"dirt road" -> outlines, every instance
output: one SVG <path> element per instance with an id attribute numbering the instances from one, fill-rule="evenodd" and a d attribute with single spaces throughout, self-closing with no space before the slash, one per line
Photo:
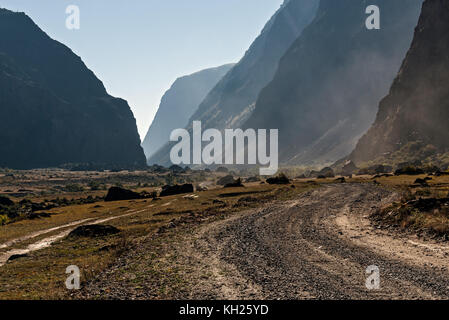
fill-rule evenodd
<path id="1" fill-rule="evenodd" d="M 449 299 L 449 245 L 425 241 L 415 238 L 372 228 L 367 217 L 375 209 L 393 201 L 398 195 L 373 185 L 363 184 L 342 184 L 326 186 L 303 194 L 293 201 L 267 205 L 261 209 L 248 211 L 226 219 L 205 224 L 175 241 L 165 243 L 165 255 L 157 260 L 148 261 L 148 248 L 143 245 L 122 261 L 122 266 L 116 266 L 83 290 L 84 297 L 123 298 L 253 299 Z M 373 265 L 380 268 L 380 290 L 368 290 L 365 285 L 367 267 Z M 160 284 L 161 270 L 177 270 L 176 276 L 183 283 L 175 288 L 167 288 L 167 282 L 162 294 Z M 161 266 L 157 278 L 148 274 L 149 263 Z M 124 268 L 134 274 L 130 281 L 123 276 Z"/>

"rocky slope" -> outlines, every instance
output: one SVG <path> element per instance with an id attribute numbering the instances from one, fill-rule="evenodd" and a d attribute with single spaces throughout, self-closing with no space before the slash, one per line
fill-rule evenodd
<path id="1" fill-rule="evenodd" d="M 159 108 L 142 144 L 147 158 L 149 158 L 161 147 L 169 141 L 170 132 L 174 129 L 186 127 L 191 116 L 197 109 L 199 105 L 210 91 L 218 82 L 235 64 L 228 64 L 220 67 L 207 69 L 190 75 L 178 78 L 164 95 L 161 100 Z"/>
<path id="2" fill-rule="evenodd" d="M 257 39 L 253 43 L 242 59 L 214 88 L 207 96 L 191 118 L 190 122 L 200 120 L 205 128 L 215 128 L 219 129 L 240 127 L 248 118 L 254 109 L 255 102 L 259 93 L 272 79 L 277 69 L 279 60 L 296 38 L 301 34 L 304 29 L 314 18 L 319 4 L 319 0 L 285 0 L 281 7 L 268 22 Z M 169 145 L 164 147 L 149 162 L 168 164 Z"/>
<path id="3" fill-rule="evenodd" d="M 430 158 L 438 161 L 438 155 L 449 151 L 449 14 L 449 2 L 444 0 L 425 0 L 422 11 L 411 47 L 393 84 L 388 95 L 381 101 L 375 123 L 358 143 L 350 158 L 356 162 L 366 162 L 371 160 L 389 162 L 420 160 Z"/>
<path id="4" fill-rule="evenodd" d="M 145 157 L 141 147 L 134 117 L 126 101 L 108 95 L 102 83 L 96 77 L 70 49 L 49 37 L 25 14 L 12 12 L 5 9 L 0 9 L 0 161 L 0 167 L 25 168 L 57 166 L 68 163 L 89 163 L 103 166 L 122 167 L 141 166 L 145 165 Z"/>
<path id="5" fill-rule="evenodd" d="M 282 163 L 308 165 L 321 165 L 328 164 L 350 153 L 361 135 L 367 130 L 374 120 L 378 102 L 387 92 L 410 45 L 423 0 L 396 1 L 384 0 L 363 1 L 343 0 L 321 0 L 316 18 L 293 44 L 282 58 L 273 80 L 261 93 L 257 101 L 255 110 L 244 127 L 254 128 L 279 129 L 280 159 Z M 364 13 L 368 5 L 377 5 L 381 12 L 381 30 L 368 30 L 364 24 L 368 15 Z"/>

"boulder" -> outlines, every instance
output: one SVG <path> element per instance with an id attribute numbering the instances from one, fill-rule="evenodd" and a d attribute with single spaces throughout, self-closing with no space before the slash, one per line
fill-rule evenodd
<path id="1" fill-rule="evenodd" d="M 242 183 L 240 178 L 238 178 L 238 179 L 224 185 L 224 188 L 243 187 L 245 186 Z"/>
<path id="2" fill-rule="evenodd" d="M 341 178 L 337 178 L 335 181 L 337 182 L 344 183 L 346 182 L 346 179 L 343 177 L 339 177 Z"/>
<path id="3" fill-rule="evenodd" d="M 219 179 L 218 178 L 217 185 L 221 185 L 223 186 L 227 184 L 234 183 L 235 181 L 234 177 L 232 175 L 228 175 L 224 177 L 223 177 Z"/>
<path id="4" fill-rule="evenodd" d="M 353 161 L 349 160 L 347 161 L 346 161 L 342 169 L 342 175 L 347 176 L 354 174 L 358 169 L 358 168 Z"/>
<path id="5" fill-rule="evenodd" d="M 329 167 L 327 167 L 323 168 L 319 173 L 319 176 L 324 176 L 326 178 L 331 178 L 335 177 L 335 175 L 333 169 Z"/>
<path id="6" fill-rule="evenodd" d="M 170 186 L 172 185 L 167 185 L 162 187 L 162 190 L 159 196 L 161 197 L 174 195 L 186 193 L 190 193 L 194 192 L 194 188 L 192 184 L 184 184 L 182 185 L 176 185 Z"/>
<path id="7" fill-rule="evenodd" d="M 281 174 L 276 177 L 272 177 L 267 179 L 266 182 L 269 184 L 290 184 L 290 181 L 286 175 L 282 174 Z"/>
<path id="8" fill-rule="evenodd" d="M 129 200 L 138 199 L 142 199 L 143 197 L 142 195 L 133 191 L 126 189 L 118 187 L 111 187 L 109 190 L 105 199 L 106 202 L 115 201 Z"/>
<path id="9" fill-rule="evenodd" d="M 14 202 L 7 197 L 3 196 L 0 196 L 0 205 L 6 206 L 10 206 L 14 205 Z"/>
<path id="10" fill-rule="evenodd" d="M 28 257 L 28 255 L 26 254 L 14 254 L 12 255 L 8 258 L 7 262 L 13 261 L 18 259 Z"/>
<path id="11" fill-rule="evenodd" d="M 413 166 L 405 166 L 407 167 L 403 167 L 396 170 L 394 174 L 397 175 L 419 175 L 424 174 L 424 171 L 420 168 Z"/>

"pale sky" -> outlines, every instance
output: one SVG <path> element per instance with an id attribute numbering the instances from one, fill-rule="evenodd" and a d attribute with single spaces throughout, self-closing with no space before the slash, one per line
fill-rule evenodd
<path id="1" fill-rule="evenodd" d="M 193 73 L 202 69 L 238 61 L 249 47 L 252 41 L 258 36 L 264 25 L 284 0 L 97 0 L 0 0 L 0 6 L 11 10 L 25 12 L 50 36 L 70 47 L 103 82 L 109 94 L 122 98 L 128 101 L 136 118 L 140 137 L 143 139 L 157 110 L 161 97 L 177 77 Z M 80 30 L 67 30 L 65 23 L 67 17 L 65 10 L 68 5 L 78 5 L 80 9 Z"/>

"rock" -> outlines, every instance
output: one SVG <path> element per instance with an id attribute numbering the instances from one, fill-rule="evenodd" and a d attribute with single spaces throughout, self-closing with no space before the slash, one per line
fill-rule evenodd
<path id="1" fill-rule="evenodd" d="M 28 257 L 28 254 L 14 254 L 10 256 L 7 261 L 8 262 L 22 258 Z"/>
<path id="2" fill-rule="evenodd" d="M 424 174 L 424 171 L 420 168 L 418 168 L 414 166 L 405 166 L 407 167 L 397 169 L 394 174 L 397 175 L 419 175 Z"/>
<path id="3" fill-rule="evenodd" d="M 194 188 L 192 184 L 184 184 L 182 185 L 172 185 L 174 186 L 167 185 L 162 187 L 162 190 L 159 196 L 162 197 L 167 196 L 180 194 L 187 193 L 192 193 L 194 192 Z"/>
<path id="4" fill-rule="evenodd" d="M 441 176 L 448 176 L 449 174 L 449 172 L 445 172 L 439 171 L 434 174 L 434 175 L 438 177 Z"/>
<path id="5" fill-rule="evenodd" d="M 336 182 L 345 183 L 346 181 L 344 177 L 340 177 L 340 178 L 335 179 Z"/>
<path id="6" fill-rule="evenodd" d="M 261 179 L 257 176 L 251 176 L 253 177 L 249 177 L 245 179 L 245 182 L 248 183 L 255 182 L 259 182 L 260 180 Z"/>
<path id="7" fill-rule="evenodd" d="M 235 181 L 234 177 L 232 175 L 228 175 L 219 179 L 218 180 L 216 184 L 218 185 L 222 185 L 223 186 L 227 184 L 234 183 Z"/>
<path id="8" fill-rule="evenodd" d="M 391 166 L 385 165 L 374 165 L 369 167 L 360 169 L 358 172 L 359 175 L 373 175 L 388 174 L 393 171 L 393 168 Z"/>
<path id="9" fill-rule="evenodd" d="M 116 234 L 120 232 L 120 230 L 112 226 L 108 225 L 84 225 L 78 227 L 69 233 L 68 237 L 70 238 L 75 237 L 87 237 L 91 238 L 100 237 Z"/>
<path id="10" fill-rule="evenodd" d="M 219 173 L 227 173 L 230 171 L 225 167 L 218 167 L 215 171 Z"/>
<path id="11" fill-rule="evenodd" d="M 320 175 L 327 177 L 325 178 L 331 178 L 335 177 L 335 175 L 333 169 L 329 167 L 327 167 L 323 168 L 320 172 L 319 171 Z"/>
<path id="12" fill-rule="evenodd" d="M 0 196 L 0 205 L 6 206 L 10 206 L 14 205 L 14 202 L 7 197 L 3 196 Z"/>
<path id="13" fill-rule="evenodd" d="M 326 167 L 319 171 L 312 170 L 309 175 L 310 178 L 330 178 L 335 177 L 335 175 L 333 169 L 329 167 Z"/>
<path id="14" fill-rule="evenodd" d="M 269 184 L 290 184 L 290 180 L 288 178 L 285 174 L 281 174 L 276 177 L 272 177 L 267 179 L 266 182 Z"/>
<path id="15" fill-rule="evenodd" d="M 342 175 L 347 176 L 354 174 L 358 169 L 358 168 L 352 160 L 347 160 L 342 169 Z"/>
<path id="16" fill-rule="evenodd" d="M 239 179 L 233 181 L 233 182 L 225 184 L 224 187 L 225 188 L 241 187 L 245 187 L 244 186 L 242 183 L 240 178 L 237 178 Z"/>
<path id="17" fill-rule="evenodd" d="M 428 186 L 427 181 L 427 180 L 419 178 L 417 179 L 416 179 L 414 183 L 417 184 L 424 186 Z"/>
<path id="18" fill-rule="evenodd" d="M 138 199 L 142 199 L 143 197 L 141 194 L 134 192 L 130 190 L 118 187 L 111 187 L 109 190 L 105 199 L 106 202 L 115 201 L 129 200 Z"/>

